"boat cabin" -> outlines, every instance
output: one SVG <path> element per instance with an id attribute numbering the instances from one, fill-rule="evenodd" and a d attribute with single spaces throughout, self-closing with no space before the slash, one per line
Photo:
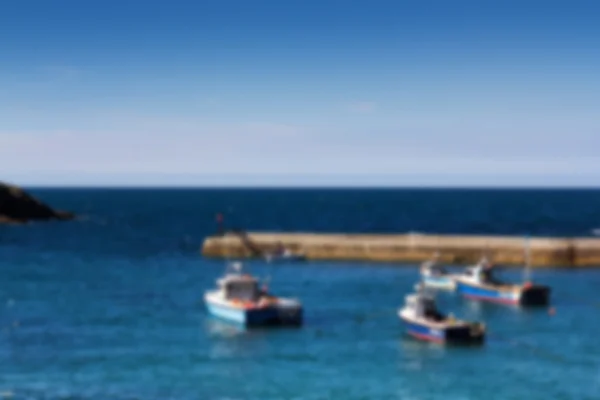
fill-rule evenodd
<path id="1" fill-rule="evenodd" d="M 242 273 L 242 263 L 236 262 L 229 265 L 227 273 L 221 279 L 217 280 L 217 284 L 224 298 L 228 300 L 235 299 L 245 301 L 257 301 L 263 293 L 263 291 L 259 289 L 259 284 L 258 279 L 246 273 Z"/>
<path id="2" fill-rule="evenodd" d="M 424 263 L 422 268 L 424 272 L 434 276 L 439 276 L 447 274 L 447 271 L 445 267 L 432 261 L 431 261 Z"/>
<path id="3" fill-rule="evenodd" d="M 235 299 L 246 301 L 257 301 L 261 295 L 261 292 L 259 288 L 258 280 L 248 275 L 229 275 L 218 281 L 219 287 L 223 294 L 223 297 L 228 300 Z"/>
<path id="4" fill-rule="evenodd" d="M 422 294 L 414 294 L 406 297 L 406 307 L 414 313 L 415 317 L 421 317 L 432 320 L 436 321 L 440 321 L 444 319 L 443 315 L 439 312 L 435 303 L 433 297 Z"/>
<path id="5" fill-rule="evenodd" d="M 492 285 L 497 285 L 501 284 L 494 276 L 492 267 L 493 266 L 484 259 L 479 263 L 475 266 L 466 268 L 463 274 L 469 277 L 475 282 L 480 283 Z"/>
<path id="6" fill-rule="evenodd" d="M 477 271 L 478 267 L 468 267 L 464 269 L 463 274 L 464 275 L 468 277 L 474 278 L 478 278 L 479 276 L 479 272 Z"/>

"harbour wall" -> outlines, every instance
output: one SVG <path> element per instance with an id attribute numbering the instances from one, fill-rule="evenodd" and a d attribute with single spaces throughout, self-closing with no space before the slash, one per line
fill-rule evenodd
<path id="1" fill-rule="evenodd" d="M 310 260 L 332 260 L 415 263 L 429 259 L 437 252 L 442 263 L 462 265 L 476 262 L 484 255 L 497 264 L 512 265 L 516 266 L 524 264 L 526 259 L 526 240 L 522 237 L 446 235 L 412 234 L 386 235 L 287 233 L 227 233 L 220 236 L 206 237 L 200 252 L 207 258 L 242 258 L 257 257 L 272 251 L 280 244 L 295 252 L 302 252 Z M 588 238 L 553 238 L 533 237 L 528 240 L 531 267 L 573 267 L 600 266 L 600 239 Z"/>

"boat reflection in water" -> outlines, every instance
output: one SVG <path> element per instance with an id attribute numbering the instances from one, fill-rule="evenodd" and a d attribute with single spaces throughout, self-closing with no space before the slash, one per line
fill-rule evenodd
<path id="1" fill-rule="evenodd" d="M 230 338 L 242 335 L 247 333 L 243 326 L 235 324 L 228 323 L 222 320 L 215 316 L 209 315 L 204 322 L 205 330 L 209 336 L 224 338 Z"/>

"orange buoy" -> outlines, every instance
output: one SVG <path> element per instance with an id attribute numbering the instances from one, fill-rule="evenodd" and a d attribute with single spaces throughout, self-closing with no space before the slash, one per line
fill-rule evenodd
<path id="1" fill-rule="evenodd" d="M 551 316 L 555 315 L 556 311 L 557 310 L 553 307 L 550 307 L 548 310 L 548 314 Z"/>

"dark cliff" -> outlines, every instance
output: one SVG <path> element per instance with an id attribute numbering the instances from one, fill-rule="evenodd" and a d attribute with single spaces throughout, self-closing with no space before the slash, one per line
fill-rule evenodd
<path id="1" fill-rule="evenodd" d="M 55 210 L 16 186 L 0 182 L 0 223 L 26 223 L 32 221 L 65 220 L 70 220 L 75 218 L 74 214 L 64 211 Z"/>

